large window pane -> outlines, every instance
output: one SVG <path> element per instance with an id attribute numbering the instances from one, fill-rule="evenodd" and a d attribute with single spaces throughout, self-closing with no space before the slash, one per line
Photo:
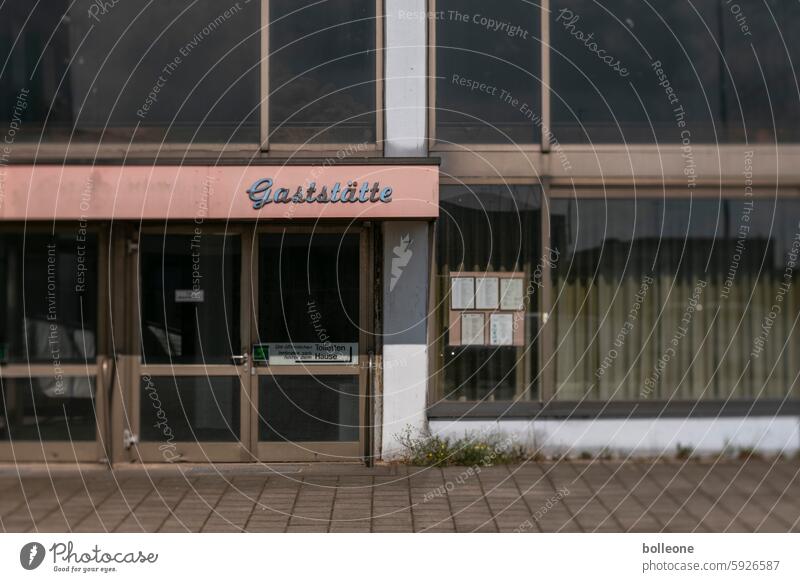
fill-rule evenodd
<path id="1" fill-rule="evenodd" d="M 800 4 L 793 2 L 755 0 L 735 3 L 718 0 L 682 0 L 656 3 L 633 0 L 554 0 L 551 4 L 551 64 L 553 133 L 557 142 L 678 142 L 687 139 L 691 142 L 797 140 L 800 135 L 800 94 L 795 80 L 800 54 L 800 44 L 790 32 L 800 24 Z"/>
<path id="2" fill-rule="evenodd" d="M 216 364 L 231 364 L 231 356 L 242 354 L 240 331 L 240 303 L 241 243 L 239 237 L 206 234 L 188 235 L 144 235 L 141 239 L 141 272 L 140 283 L 141 311 L 141 332 L 144 363 Z"/>
<path id="3" fill-rule="evenodd" d="M 551 205 L 552 244 L 561 254 L 554 272 L 554 307 L 556 383 L 558 399 L 686 400 L 741 398 L 781 398 L 797 391 L 796 378 L 800 357 L 797 329 L 800 306 L 797 265 L 800 248 L 800 201 L 761 198 L 746 200 L 652 200 L 613 199 L 554 200 Z"/>
<path id="4" fill-rule="evenodd" d="M 488 3 L 481 0 L 439 0 L 436 5 L 436 98 L 437 140 L 444 142 L 467 143 L 531 143 L 539 141 L 541 120 L 540 114 L 540 51 L 539 38 L 540 6 L 526 0 L 512 0 Z"/>
<path id="5" fill-rule="evenodd" d="M 97 236 L 76 225 L 74 232 L 54 234 L 24 233 L 0 234 L 0 360 L 11 363 L 95 363 L 97 351 L 98 261 Z"/>
<path id="6" fill-rule="evenodd" d="M 535 338 L 538 330 L 539 248 L 540 197 L 538 189 L 525 186 L 443 186 L 440 193 L 440 217 L 437 227 L 437 286 L 439 290 L 437 310 L 438 335 L 440 344 L 438 370 L 439 398 L 458 400 L 508 400 L 537 397 L 536 370 L 537 355 Z M 521 310 L 515 311 L 499 302 L 495 308 L 478 303 L 461 310 L 451 293 L 454 278 L 478 279 L 482 277 L 497 280 L 498 296 L 504 287 L 500 280 L 513 275 L 519 277 L 523 293 Z M 517 335 L 513 345 L 493 345 L 491 338 L 492 315 L 510 316 Z M 463 315 L 483 317 L 482 341 L 464 342 L 465 330 L 461 323 Z M 454 318 L 459 318 L 459 337 L 455 337 Z"/>
<path id="7" fill-rule="evenodd" d="M 270 0 L 270 49 L 269 60 L 270 82 L 269 108 L 270 112 L 270 141 L 278 143 L 369 143 L 376 141 L 376 67 L 375 0 L 352 0 L 345 2 L 310 0 Z"/>
<path id="8" fill-rule="evenodd" d="M 16 140 L 59 139 L 121 141 L 208 141 L 259 142 L 260 1 L 248 0 L 226 4 L 203 0 L 188 3 L 135 0 L 113 3 L 90 0 L 31 2 L 12 0 L 0 5 L 0 52 L 6 65 L 0 71 L 0 125 L 13 120 L 16 111 L 22 119 Z"/>

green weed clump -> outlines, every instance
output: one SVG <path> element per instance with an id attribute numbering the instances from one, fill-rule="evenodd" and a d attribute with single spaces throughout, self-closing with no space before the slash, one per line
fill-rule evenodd
<path id="1" fill-rule="evenodd" d="M 398 439 L 405 449 L 404 462 L 416 466 L 487 466 L 518 463 L 528 458 L 526 450 L 511 439 L 499 435 L 481 436 L 470 435 L 459 439 L 449 439 L 425 433 L 416 435 L 408 428 Z"/>

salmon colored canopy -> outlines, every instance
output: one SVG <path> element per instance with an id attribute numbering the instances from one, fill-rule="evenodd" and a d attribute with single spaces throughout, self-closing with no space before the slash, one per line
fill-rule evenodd
<path id="1" fill-rule="evenodd" d="M 0 219 L 5 220 L 200 220 L 329 219 L 434 218 L 438 216 L 438 167 L 415 165 L 247 166 L 160 166 L 21 165 L 6 167 L 0 181 Z"/>

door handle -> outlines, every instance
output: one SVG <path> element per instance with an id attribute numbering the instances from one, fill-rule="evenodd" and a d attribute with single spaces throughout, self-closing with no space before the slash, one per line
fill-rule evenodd
<path id="1" fill-rule="evenodd" d="M 245 354 L 239 355 L 232 355 L 231 357 L 233 364 L 238 366 L 247 364 L 248 359 L 248 355 L 246 352 Z"/>

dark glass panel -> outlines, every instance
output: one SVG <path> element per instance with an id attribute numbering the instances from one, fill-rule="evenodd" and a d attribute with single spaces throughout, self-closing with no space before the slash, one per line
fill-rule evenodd
<path id="1" fill-rule="evenodd" d="M 259 340 L 264 343 L 303 343 L 358 343 L 359 336 L 359 236 L 354 234 L 269 234 L 260 236 L 259 305 Z"/>
<path id="2" fill-rule="evenodd" d="M 55 234 L 0 234 L 0 360 L 7 362 L 45 362 L 68 363 L 94 362 L 97 352 L 98 252 L 96 235 L 76 225 L 74 233 Z"/>
<path id="3" fill-rule="evenodd" d="M 231 364 L 231 356 L 241 354 L 240 319 L 240 302 L 241 244 L 238 236 L 200 234 L 196 235 L 145 235 L 141 237 L 140 253 L 141 267 L 140 293 L 141 301 L 141 330 L 143 357 L 145 363 L 213 364 Z"/>
<path id="4" fill-rule="evenodd" d="M 353 0 L 346 2 L 307 0 L 270 0 L 270 7 L 270 141 L 281 143 L 368 143 L 376 141 L 376 71 L 375 2 L 371 0 Z"/>
<path id="5" fill-rule="evenodd" d="M 66 377 L 54 371 L 53 376 L 26 378 L 3 378 L 0 382 L 2 386 L 0 406 L 0 439 L 14 442 L 23 441 L 94 441 L 96 437 L 95 394 L 95 377 Z"/>
<path id="6" fill-rule="evenodd" d="M 19 117 L 20 130 L 13 136 L 17 140 L 59 139 L 81 141 L 146 141 L 259 142 L 260 1 L 246 0 L 225 4 L 204 0 L 189 3 L 134 0 L 122 2 L 98 2 L 94 0 L 31 2 L 12 0 L 0 5 L 0 55 L 4 56 L 0 71 L 0 126 Z"/>
<path id="7" fill-rule="evenodd" d="M 540 8 L 536 3 L 520 0 L 488 3 L 481 0 L 442 0 L 437 2 L 436 25 L 436 101 L 437 139 L 443 142 L 466 143 L 531 143 L 540 141 Z"/>
<path id="8" fill-rule="evenodd" d="M 558 142 L 660 142 L 795 141 L 800 137 L 800 93 L 796 81 L 800 50 L 796 35 L 786 34 L 800 25 L 800 4 L 778 0 L 751 0 L 733 3 L 720 0 L 700 0 L 650 3 L 633 0 L 555 0 L 551 5 L 551 60 L 553 139 Z"/>
<path id="9" fill-rule="evenodd" d="M 259 380 L 260 384 L 259 401 L 260 412 L 259 437 L 261 441 L 281 442 L 286 441 L 355 441 L 359 440 L 358 403 L 359 376 L 322 375 L 283 376 L 262 376 Z"/>
<path id="10" fill-rule="evenodd" d="M 141 422 L 141 437 L 143 441 L 156 442 L 237 442 L 240 438 L 240 384 L 238 376 L 172 376 L 156 377 L 142 376 L 140 398 Z"/>

